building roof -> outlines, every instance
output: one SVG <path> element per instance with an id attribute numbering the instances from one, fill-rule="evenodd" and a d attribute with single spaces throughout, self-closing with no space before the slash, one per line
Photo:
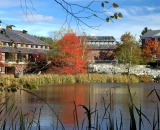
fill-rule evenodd
<path id="1" fill-rule="evenodd" d="M 22 32 L 23 31 L 11 30 L 5 30 L 6 34 L 10 37 L 5 36 L 5 35 L 0 33 L 0 41 L 6 42 L 10 42 L 14 41 L 14 43 L 22 43 L 23 40 L 25 44 L 29 44 L 40 45 L 47 45 L 47 44 L 37 38 L 33 36 Z"/>
<path id="2" fill-rule="evenodd" d="M 88 41 L 116 41 L 114 37 L 112 36 L 89 36 L 88 39 Z"/>
<path id="3" fill-rule="evenodd" d="M 143 35 L 140 37 L 142 38 L 155 37 L 160 36 L 160 30 L 152 30 L 148 31 Z"/>

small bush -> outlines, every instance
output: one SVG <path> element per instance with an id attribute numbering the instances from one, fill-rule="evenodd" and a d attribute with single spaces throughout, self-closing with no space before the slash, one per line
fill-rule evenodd
<path id="1" fill-rule="evenodd" d="M 146 75 L 139 75 L 138 78 L 139 78 L 139 82 L 153 82 L 153 80 L 150 76 Z"/>

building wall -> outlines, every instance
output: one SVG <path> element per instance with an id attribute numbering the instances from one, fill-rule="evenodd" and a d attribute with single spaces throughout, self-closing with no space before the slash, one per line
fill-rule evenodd
<path id="1" fill-rule="evenodd" d="M 4 65 L 5 66 L 0 66 L 0 74 L 14 74 L 20 72 L 24 69 L 25 69 L 26 65 L 26 62 L 27 64 L 29 58 L 29 54 L 25 53 L 27 52 L 20 51 L 16 53 L 12 50 L 13 57 L 11 59 L 12 61 L 9 60 L 9 62 L 6 58 L 7 55 L 5 54 L 8 52 L 4 52 L 0 51 L 1 55 L 0 63 L 1 61 Z M 49 50 L 49 47 L 44 45 L 39 45 L 23 44 L 21 43 L 13 44 L 9 46 L 9 44 L 5 42 L 6 43 L 2 42 L 1 47 L 13 47 L 13 49 L 15 49 L 14 47 L 16 44 L 17 48 L 24 48 L 29 49 L 27 48 L 36 49 L 38 50 L 39 49 Z M 24 55 L 25 58 L 23 58 L 23 56 L 21 61 L 18 62 L 22 62 L 20 64 L 18 63 L 17 65 L 16 60 L 20 58 L 18 58 L 19 56 L 22 57 L 20 55 Z"/>
<path id="2" fill-rule="evenodd" d="M 89 60 L 93 60 L 91 61 L 98 60 L 114 60 L 113 50 L 107 50 L 103 49 L 105 50 L 91 50 L 91 52 L 89 54 Z"/>
<path id="3" fill-rule="evenodd" d="M 149 37 L 145 38 L 142 38 L 142 48 L 143 46 L 147 41 L 148 40 L 150 39 L 160 41 L 160 37 Z"/>

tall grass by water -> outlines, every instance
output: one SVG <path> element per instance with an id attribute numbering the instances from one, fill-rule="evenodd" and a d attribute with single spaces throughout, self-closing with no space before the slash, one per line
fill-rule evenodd
<path id="1" fill-rule="evenodd" d="M 14 83 L 18 83 L 22 84 L 26 82 L 30 84 L 42 85 L 43 84 L 58 84 L 75 83 L 101 83 L 99 82 L 108 83 L 128 83 L 130 79 L 130 82 L 139 82 L 141 81 L 150 82 L 153 80 L 150 77 L 146 76 L 141 76 L 131 75 L 129 80 L 128 75 L 121 75 L 107 74 L 109 75 L 103 74 L 94 74 L 76 75 L 60 75 L 52 74 L 48 74 L 46 75 L 27 75 L 19 76 L 19 78 L 15 78 L 14 75 L 2 75 L 0 79 L 1 80 L 0 82 L 2 82 L 7 85 L 10 85 Z M 146 79 L 148 80 L 145 80 Z"/>

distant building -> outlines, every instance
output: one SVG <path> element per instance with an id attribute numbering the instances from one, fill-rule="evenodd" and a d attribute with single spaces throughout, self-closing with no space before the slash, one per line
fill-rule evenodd
<path id="1" fill-rule="evenodd" d="M 109 60 L 114 60 L 115 58 L 114 54 L 113 56 L 113 51 L 116 49 L 116 45 L 117 43 L 114 37 L 112 36 L 89 36 L 87 40 L 87 41 L 90 46 L 91 52 L 89 57 L 91 58 L 88 58 L 92 61 Z"/>
<path id="2" fill-rule="evenodd" d="M 21 71 L 23 71 L 24 66 L 27 65 L 28 62 L 32 60 L 32 61 L 36 61 L 36 58 L 33 59 L 32 57 L 34 53 L 40 53 L 45 52 L 49 50 L 49 45 L 31 35 L 27 34 L 26 32 L 14 30 L 1 30 L 0 37 L 0 61 L 6 66 L 0 66 L 0 74 L 9 73 L 17 73 Z M 18 64 L 17 62 L 18 60 Z"/>
<path id="3" fill-rule="evenodd" d="M 149 38 L 150 39 L 160 41 L 160 30 L 149 30 L 151 31 L 147 31 L 144 35 L 141 36 L 142 46 L 143 48 L 143 46 L 146 42 Z"/>

